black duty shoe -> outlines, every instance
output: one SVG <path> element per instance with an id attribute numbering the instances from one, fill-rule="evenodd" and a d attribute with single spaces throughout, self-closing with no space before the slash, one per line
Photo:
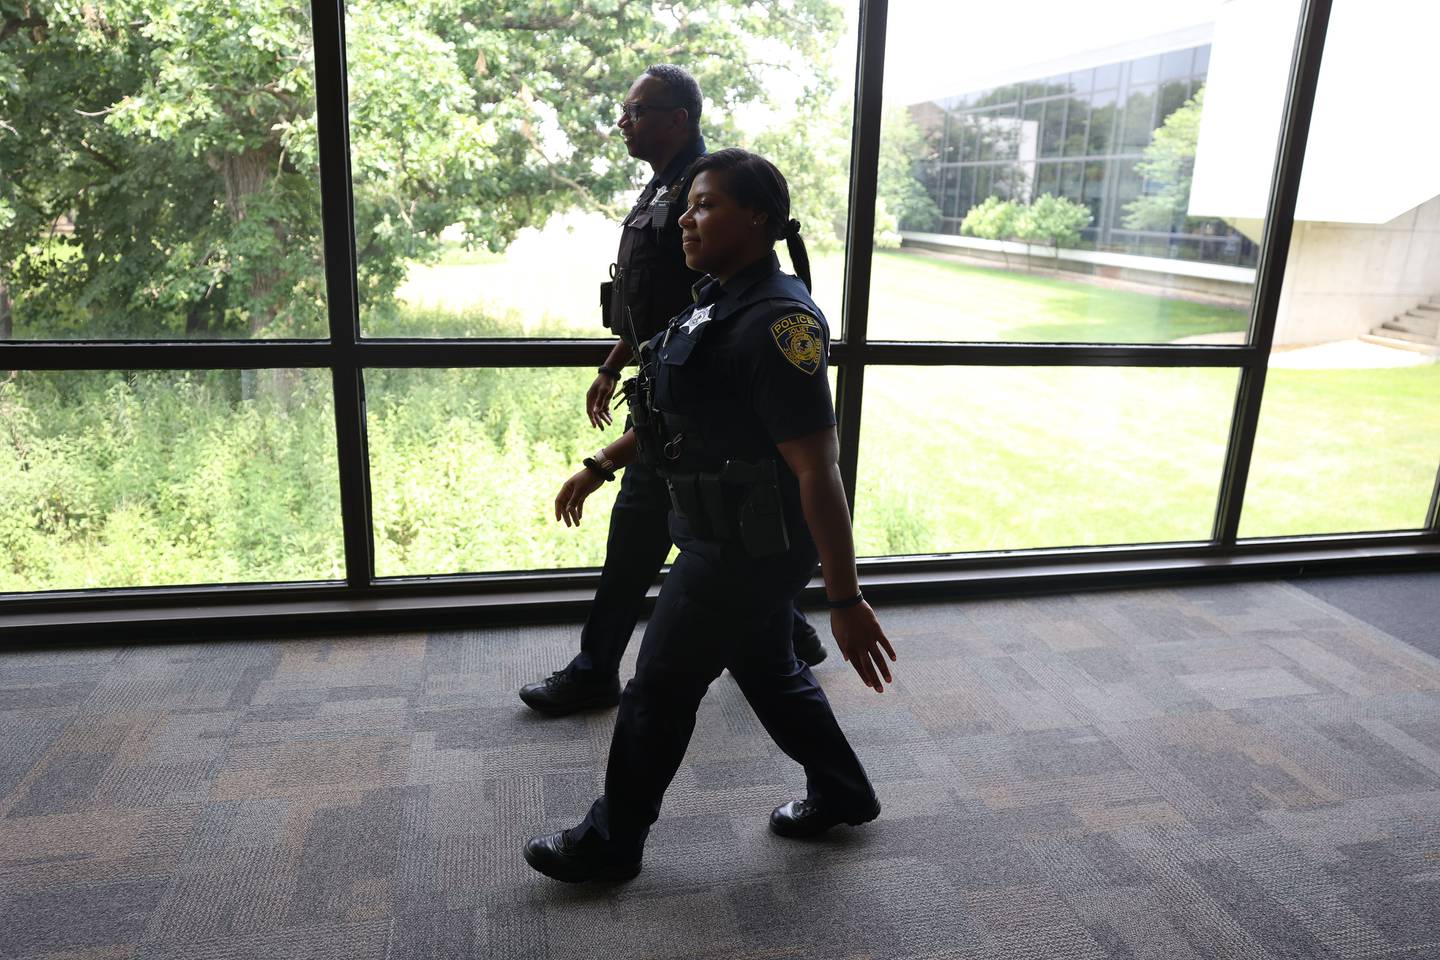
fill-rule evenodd
<path id="1" fill-rule="evenodd" d="M 807 799 L 789 801 L 774 809 L 770 818 L 770 830 L 779 836 L 795 839 L 805 839 L 817 836 L 834 826 L 843 823 L 853 826 L 874 820 L 881 813 L 878 799 L 870 810 L 857 814 L 847 814 L 827 808 Z"/>
<path id="2" fill-rule="evenodd" d="M 814 666 L 824 661 L 828 654 L 815 629 L 807 623 L 803 625 L 797 622 L 792 634 L 792 643 L 796 657 L 803 661 L 810 666 Z"/>
<path id="3" fill-rule="evenodd" d="M 577 883 L 592 880 L 627 881 L 635 877 L 641 870 L 641 861 L 619 862 L 581 853 L 568 837 L 568 830 L 557 833 L 531 838 L 524 847 L 525 860 L 537 871 L 559 881 Z"/>
<path id="4" fill-rule="evenodd" d="M 539 682 L 528 684 L 520 689 L 519 696 L 526 705 L 548 716 L 559 717 L 581 710 L 615 707 L 621 698 L 618 676 L 611 676 L 598 681 L 586 678 L 568 666 Z"/>

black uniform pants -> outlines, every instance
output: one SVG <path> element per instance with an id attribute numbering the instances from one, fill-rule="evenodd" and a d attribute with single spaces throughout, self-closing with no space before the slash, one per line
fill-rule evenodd
<path id="1" fill-rule="evenodd" d="M 572 832 L 572 839 L 622 859 L 638 858 L 651 825 L 657 820 L 663 796 L 685 755 L 699 704 L 712 681 L 727 668 L 775 744 L 807 771 L 807 795 L 841 811 L 867 816 L 875 801 L 874 790 L 809 667 L 794 657 L 791 638 L 793 600 L 807 581 L 815 562 L 813 550 L 792 549 L 789 555 L 760 561 L 748 559 L 733 545 L 688 542 L 680 537 L 681 553 L 666 579 L 644 635 L 635 676 L 625 687 L 620 703 L 606 773 L 605 794 L 593 804 L 583 823 Z"/>
<path id="2" fill-rule="evenodd" d="M 615 676 L 636 625 L 648 590 L 663 565 L 673 543 L 667 520 L 671 506 L 664 478 L 637 461 L 624 470 L 611 514 L 605 560 L 594 601 L 581 635 L 581 651 L 572 661 L 572 669 L 598 677 Z M 797 634 L 812 630 L 802 612 L 791 604 L 792 630 Z"/>

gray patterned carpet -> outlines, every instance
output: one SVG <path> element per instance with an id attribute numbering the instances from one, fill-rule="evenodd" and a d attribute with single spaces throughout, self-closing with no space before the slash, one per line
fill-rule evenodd
<path id="1" fill-rule="evenodd" d="M 513 691 L 568 657 L 576 629 L 553 627 L 303 641 L 200 644 L 16 653 L 0 656 L 0 956 L 8 958 L 336 958 L 933 958 L 1013 960 L 1440 957 L 1440 662 L 1289 583 L 1260 583 L 882 609 L 902 658 L 894 690 L 868 693 L 836 655 L 817 671 L 881 793 L 881 820 L 812 845 L 779 840 L 764 829 L 771 805 L 798 794 L 803 776 L 770 744 L 728 676 L 715 683 L 637 880 L 625 887 L 564 887 L 531 873 L 519 854 L 525 836 L 574 824 L 599 785 L 613 713 L 547 722 L 524 710 Z"/>

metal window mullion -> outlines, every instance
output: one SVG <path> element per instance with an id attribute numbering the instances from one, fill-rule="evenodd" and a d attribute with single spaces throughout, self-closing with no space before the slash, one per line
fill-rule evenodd
<path id="1" fill-rule="evenodd" d="M 314 33 L 316 106 L 328 314 L 346 581 L 350 588 L 367 588 L 375 576 L 362 365 L 357 349 L 359 329 L 352 185 L 349 152 L 347 90 L 343 0 L 312 0 L 312 28 Z"/>
<path id="2" fill-rule="evenodd" d="M 1332 0 L 1306 0 L 1297 32 L 1274 167 L 1257 274 L 1257 288 L 1252 310 L 1249 342 L 1256 352 L 1241 371 L 1213 531 L 1215 543 L 1228 546 L 1236 543 L 1251 462 L 1292 235 L 1296 204 Z"/>
<path id="3" fill-rule="evenodd" d="M 1080 344 L 870 341 L 863 345 L 863 361 L 866 365 L 915 366 L 1057 366 L 1166 367 L 1238 368 L 1263 362 L 1263 355 L 1253 346 L 1174 345 L 1160 344 Z M 835 345 L 831 353 L 838 363 L 849 366 L 859 360 L 860 346 L 846 342 Z"/>
<path id="4" fill-rule="evenodd" d="M 1440 534 L 1440 468 L 1437 468 L 1437 475 L 1426 517 L 1425 529 L 1431 533 Z"/>
<path id="5" fill-rule="evenodd" d="M 4 369 L 85 371 L 118 369 L 141 370 L 166 370 L 293 368 L 327 367 L 331 361 L 331 346 L 325 342 L 237 341 L 37 341 L 6 344 L 3 348 L 7 355 Z"/>
<path id="6" fill-rule="evenodd" d="M 839 368 L 836 403 L 840 446 L 839 461 L 842 481 L 853 518 L 856 492 L 872 259 L 883 99 L 883 80 L 888 0 L 861 0 L 860 4 L 850 182 L 849 215 L 846 241 L 846 264 L 842 310 L 844 338 L 849 359 Z"/>

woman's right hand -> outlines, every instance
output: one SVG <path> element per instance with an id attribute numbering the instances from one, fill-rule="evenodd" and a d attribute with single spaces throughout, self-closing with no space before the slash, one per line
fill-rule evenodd
<path id="1" fill-rule="evenodd" d="M 563 485 L 555 501 L 555 515 L 557 522 L 563 520 L 567 527 L 579 525 L 583 511 L 583 504 L 586 498 L 597 489 L 604 480 L 599 474 L 587 467 L 573 475 Z"/>
<path id="2" fill-rule="evenodd" d="M 599 373 L 587 392 L 586 409 L 589 420 L 596 429 L 603 429 L 614 421 L 610 411 L 610 406 L 616 388 L 617 380 L 607 374 Z"/>

